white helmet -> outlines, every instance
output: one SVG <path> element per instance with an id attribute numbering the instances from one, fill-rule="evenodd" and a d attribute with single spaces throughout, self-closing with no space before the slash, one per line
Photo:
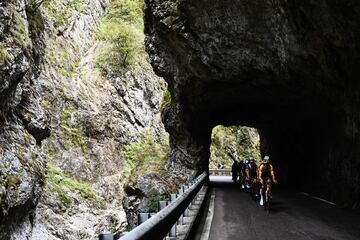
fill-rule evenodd
<path id="1" fill-rule="evenodd" d="M 264 156 L 264 160 L 268 161 L 269 160 L 269 156 Z"/>

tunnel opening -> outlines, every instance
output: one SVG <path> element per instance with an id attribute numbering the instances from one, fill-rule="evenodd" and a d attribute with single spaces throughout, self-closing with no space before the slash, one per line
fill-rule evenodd
<path id="1" fill-rule="evenodd" d="M 213 114 L 219 119 L 224 123 L 245 122 L 255 128 L 259 135 L 259 154 L 252 153 L 260 163 L 262 155 L 270 155 L 276 171 L 278 179 L 282 186 L 293 188 L 300 191 L 305 191 L 336 202 L 345 202 L 344 196 L 350 194 L 342 188 L 350 183 L 345 181 L 342 176 L 352 172 L 350 171 L 345 173 L 346 164 L 340 160 L 350 158 L 350 141 L 343 133 L 343 129 L 341 129 L 344 120 L 339 114 L 322 109 L 308 109 L 302 111 L 297 104 L 293 106 L 289 105 L 286 109 L 296 108 L 299 112 L 289 111 L 285 111 L 281 113 L 278 111 L 274 114 L 265 113 L 270 118 L 258 118 L 255 116 L 261 116 L 261 109 L 252 113 L 249 106 L 244 108 L 238 107 L 236 111 L 228 109 L 227 114 Z M 214 167 L 211 163 L 212 159 L 212 145 L 210 148 L 210 162 L 209 167 Z M 200 115 L 209 117 L 206 112 Z M 340 189 L 334 193 L 333 188 Z M 252 117 L 244 117 L 244 115 L 251 115 Z M 212 143 L 214 137 L 212 133 Z"/>
<path id="2" fill-rule="evenodd" d="M 260 137 L 257 129 L 244 126 L 231 126 L 227 127 L 219 125 L 212 129 L 211 140 L 210 152 L 209 169 L 215 169 L 220 168 L 231 169 L 234 160 L 239 161 L 244 161 L 250 158 L 250 157 L 254 157 L 258 165 L 260 162 L 261 157 L 260 150 Z"/>

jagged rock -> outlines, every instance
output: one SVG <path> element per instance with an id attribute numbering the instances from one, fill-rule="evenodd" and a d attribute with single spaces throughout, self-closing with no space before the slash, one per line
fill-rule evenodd
<path id="1" fill-rule="evenodd" d="M 137 213 L 142 212 L 153 213 L 158 211 L 158 207 L 157 205 L 158 201 L 163 200 L 170 195 L 168 182 L 165 181 L 155 173 L 150 173 L 139 177 L 137 181 L 136 185 L 130 188 L 126 189 L 128 197 L 124 199 L 124 207 L 127 211 L 127 218 L 130 229 L 136 227 L 138 222 Z"/>
<path id="2" fill-rule="evenodd" d="M 95 65 L 97 56 L 107 43 L 94 41 L 94 32 L 102 16 L 106 13 L 109 0 L 87 0 L 69 4 L 68 0 L 47 2 L 37 7 L 38 2 L 21 0 L 0 2 L 0 167 L 0 239 L 97 239 L 97 234 L 104 231 L 124 231 L 127 226 L 125 211 L 122 206 L 122 201 L 125 194 L 122 189 L 123 180 L 122 173 L 126 164 L 121 152 L 125 145 L 135 142 L 146 128 L 154 128 L 159 140 L 164 133 L 159 108 L 165 86 L 164 82 L 154 74 L 149 64 L 143 63 L 129 70 L 105 75 L 99 72 Z"/>
<path id="3" fill-rule="evenodd" d="M 38 54 L 43 51 L 43 45 L 39 39 L 41 31 L 36 34 L 33 30 L 36 24 L 42 25 L 40 20 L 36 23 L 32 21 L 34 16 L 38 14 L 36 10 L 30 11 L 26 2 L 20 1 L 1 1 L 0 6 L 0 52 L 0 148 L 0 187 L 1 191 L 0 202 L 0 239 L 25 239 L 30 236 L 34 209 L 42 192 L 45 180 L 46 164 L 40 148 L 36 143 L 34 136 L 40 141 L 43 137 L 43 130 L 49 131 L 46 120 L 41 118 L 42 109 L 35 104 L 33 105 L 26 101 L 27 94 L 33 91 L 31 78 L 38 75 L 37 65 L 41 60 Z M 38 43 L 36 52 L 33 47 L 34 43 Z M 23 114 L 18 110 L 22 108 Z"/>

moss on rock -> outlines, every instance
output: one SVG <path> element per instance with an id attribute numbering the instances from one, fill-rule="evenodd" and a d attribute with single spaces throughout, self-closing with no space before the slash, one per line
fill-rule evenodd
<path id="1" fill-rule="evenodd" d="M 19 176 L 15 175 L 9 175 L 8 177 L 7 175 L 6 185 L 7 189 L 13 188 L 13 189 L 17 190 L 19 187 L 21 183 L 21 178 L 20 180 Z"/>
<path id="2" fill-rule="evenodd" d="M 2 43 L 0 43 L 0 66 L 1 66 L 5 65 L 9 63 L 9 54 L 6 46 Z"/>
<path id="3" fill-rule="evenodd" d="M 77 181 L 67 176 L 54 166 L 51 164 L 49 164 L 47 178 L 49 182 L 57 193 L 60 201 L 67 206 L 73 203 L 73 198 L 68 193 L 73 192 L 80 195 L 84 199 L 88 200 L 90 203 L 99 208 L 103 208 L 105 203 L 103 199 L 99 197 L 88 183 L 82 182 Z"/>
<path id="4" fill-rule="evenodd" d="M 167 89 L 166 88 L 163 94 L 163 99 L 160 106 L 160 110 L 162 117 L 165 111 L 171 104 L 171 94 L 169 90 Z"/>
<path id="5" fill-rule="evenodd" d="M 62 4 L 61 2 L 52 0 L 44 0 L 43 4 L 42 5 L 44 10 L 51 16 L 55 19 L 57 25 L 60 27 L 68 26 L 70 23 L 71 18 L 72 14 L 73 11 L 84 12 L 86 11 L 86 6 L 85 8 L 84 0 L 71 0 L 67 1 Z"/>
<path id="6" fill-rule="evenodd" d="M 169 147 L 168 138 L 164 139 L 160 142 L 155 141 L 154 133 L 151 129 L 147 129 L 143 134 L 138 142 L 127 146 L 123 152 L 125 158 L 127 162 L 128 166 L 124 174 L 126 179 L 125 184 L 125 188 L 132 185 L 136 184 L 138 177 L 145 173 L 154 172 L 160 173 L 163 169 L 167 159 L 169 152 Z"/>
<path id="7" fill-rule="evenodd" d="M 32 51 L 32 44 L 31 40 L 29 36 L 28 28 L 25 22 L 24 16 L 21 15 L 15 8 L 15 6 L 10 7 L 10 8 L 13 18 L 14 25 L 10 30 L 11 37 L 8 37 L 7 40 L 10 43 L 14 43 L 22 48 L 23 52 L 24 51 L 29 57 Z"/>

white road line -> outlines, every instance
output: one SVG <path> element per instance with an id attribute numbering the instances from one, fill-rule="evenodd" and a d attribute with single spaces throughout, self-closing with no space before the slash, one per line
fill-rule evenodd
<path id="1" fill-rule="evenodd" d="M 327 200 L 314 196 L 308 193 L 303 192 L 299 192 L 302 194 L 306 196 L 308 196 L 317 200 L 327 203 L 331 205 L 334 205 L 335 207 L 336 204 Z"/>
<path id="2" fill-rule="evenodd" d="M 206 220 L 205 225 L 201 234 L 200 240 L 208 240 L 209 238 L 210 231 L 214 213 L 214 205 L 215 193 L 215 189 L 212 189 L 211 194 L 209 207 L 207 216 Z"/>

